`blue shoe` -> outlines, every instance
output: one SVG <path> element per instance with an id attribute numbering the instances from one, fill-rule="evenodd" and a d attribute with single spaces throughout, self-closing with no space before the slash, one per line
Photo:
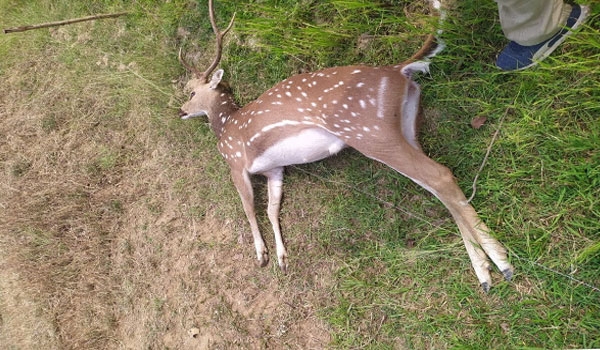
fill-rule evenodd
<path id="1" fill-rule="evenodd" d="M 581 6 L 573 3 L 571 12 L 564 28 L 559 31 L 551 38 L 539 44 L 530 46 L 522 46 L 512 41 L 502 50 L 497 59 L 496 66 L 505 71 L 516 71 L 525 69 L 533 66 L 549 56 L 566 38 L 569 35 L 584 22 L 590 9 L 586 6 Z"/>

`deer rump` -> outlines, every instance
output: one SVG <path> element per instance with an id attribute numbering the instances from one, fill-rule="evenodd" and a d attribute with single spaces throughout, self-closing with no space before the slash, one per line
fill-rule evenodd
<path id="1" fill-rule="evenodd" d="M 213 2 L 209 0 L 209 14 L 217 40 L 217 55 L 210 67 L 203 73 L 186 63 L 179 52 L 182 64 L 195 73 L 196 78 L 190 80 L 186 86 L 190 92 L 190 100 L 181 107 L 180 116 L 184 119 L 205 114 L 218 139 L 218 149 L 230 166 L 232 180 L 239 194 L 250 225 L 259 264 L 264 267 L 269 261 L 268 253 L 256 219 L 251 174 L 261 174 L 267 177 L 269 202 L 267 212 L 274 233 L 279 267 L 285 272 L 288 266 L 288 256 L 280 230 L 279 215 L 285 166 L 316 161 L 332 155 L 349 146 L 370 158 L 382 162 L 410 179 L 437 197 L 449 211 L 458 227 L 476 275 L 484 291 L 488 291 L 491 285 L 491 260 L 509 281 L 514 272 L 503 246 L 489 234 L 489 230 L 469 203 L 448 168 L 436 162 L 423 153 L 417 140 L 417 128 L 420 109 L 420 86 L 411 79 L 416 72 L 427 72 L 429 62 L 418 61 L 430 52 L 436 53 L 434 35 L 429 37 L 422 49 L 405 62 L 398 65 L 374 67 L 364 66 L 349 66 L 329 68 L 315 72 L 296 75 L 284 80 L 241 109 L 234 103 L 232 93 L 222 85 L 223 70 L 219 69 L 211 76 L 221 57 L 222 40 L 233 24 L 233 19 L 222 33 L 215 25 Z"/>

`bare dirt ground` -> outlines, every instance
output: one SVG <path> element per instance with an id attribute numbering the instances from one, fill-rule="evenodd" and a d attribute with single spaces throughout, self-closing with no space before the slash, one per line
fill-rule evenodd
<path id="1" fill-rule="evenodd" d="M 330 302 L 335 262 L 326 258 L 297 260 L 290 274 L 284 277 L 272 264 L 263 269 L 257 267 L 250 238 L 240 243 L 240 234 L 248 230 L 243 214 L 228 218 L 219 213 L 222 202 L 204 199 L 202 193 L 224 186 L 204 177 L 204 164 L 178 141 L 177 130 L 152 125 L 153 112 L 143 86 L 120 116 L 114 113 L 120 97 L 110 88 L 111 79 L 100 80 L 78 87 L 73 85 L 74 72 L 51 58 L 57 53 L 49 49 L 41 54 L 47 59 L 23 59 L 0 83 L 0 341 L 3 349 L 322 349 L 330 342 L 329 328 L 318 318 L 318 310 Z M 293 250 L 314 257 L 322 253 L 307 240 L 298 239 Z M 215 150 L 207 150 L 200 157 L 215 157 Z M 95 69 L 101 70 L 111 63 L 99 62 Z M 270 244 L 270 232 L 264 234 Z"/>

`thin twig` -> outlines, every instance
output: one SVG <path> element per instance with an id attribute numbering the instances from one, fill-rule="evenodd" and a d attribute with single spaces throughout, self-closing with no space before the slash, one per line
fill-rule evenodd
<path id="1" fill-rule="evenodd" d="M 467 203 L 470 203 L 475 196 L 477 189 L 477 182 L 480 175 L 488 159 L 491 152 L 493 146 L 497 138 L 502 127 L 503 122 L 507 115 L 509 111 L 513 108 L 515 103 L 518 96 L 517 95 L 510 106 L 507 107 L 492 138 L 489 145 L 488 145 L 486 153 L 482 162 L 474 178 L 472 186 L 472 195 L 468 198 Z"/>
<path id="2" fill-rule="evenodd" d="M 79 18 L 47 23 L 40 24 L 34 25 L 29 25 L 4 29 L 4 34 L 6 34 L 44 28 L 66 25 L 70 24 L 99 19 L 112 18 L 122 16 L 130 13 L 128 12 L 119 12 L 121 13 L 103 14 L 95 15 Z"/>

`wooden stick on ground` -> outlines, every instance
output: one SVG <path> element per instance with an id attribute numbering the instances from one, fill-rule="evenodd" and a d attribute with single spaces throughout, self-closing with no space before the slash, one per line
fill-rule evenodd
<path id="1" fill-rule="evenodd" d="M 122 16 L 128 14 L 128 12 L 119 12 L 121 13 L 106 14 L 102 14 L 73 19 L 46 23 L 34 25 L 29 25 L 11 28 L 4 29 L 5 34 L 17 32 L 21 32 L 36 29 L 51 27 L 66 25 L 80 22 L 93 20 L 98 19 L 112 18 Z"/>

